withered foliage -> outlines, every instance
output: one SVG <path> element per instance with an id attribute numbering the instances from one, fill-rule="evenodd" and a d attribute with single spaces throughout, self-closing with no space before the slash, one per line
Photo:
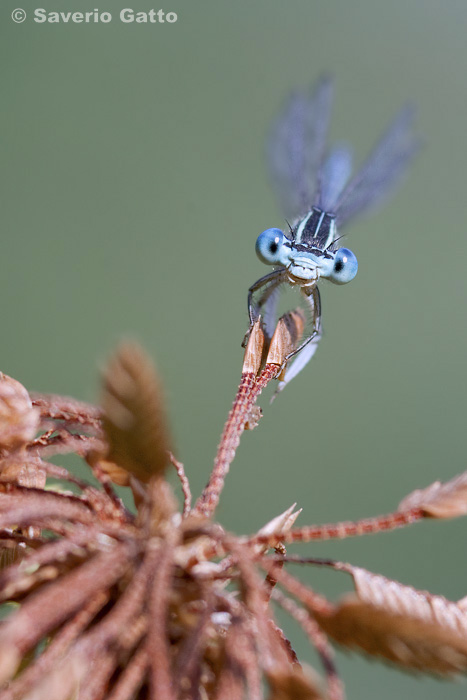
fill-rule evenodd
<path id="1" fill-rule="evenodd" d="M 449 676 L 467 670 L 467 613 L 465 600 L 456 603 L 338 561 L 287 556 L 286 543 L 345 537 L 400 528 L 423 518 L 449 518 L 467 513 L 466 474 L 444 484 L 438 483 L 408 496 L 393 514 L 352 522 L 294 527 L 299 513 L 293 506 L 248 537 L 227 533 L 213 517 L 243 430 L 255 427 L 261 415 L 255 401 L 269 382 L 281 374 L 285 358 L 296 345 L 304 326 L 300 313 L 293 313 L 280 320 L 272 339 L 266 338 L 258 321 L 249 337 L 238 393 L 224 427 L 214 466 L 204 491 L 192 508 L 190 486 L 183 466 L 172 454 L 160 383 L 150 361 L 136 345 L 121 346 L 104 375 L 100 409 L 62 396 L 30 395 L 18 382 L 0 373 L 0 602 L 4 604 L 4 618 L 0 625 L 0 700 L 243 700 L 341 700 L 345 693 L 337 674 L 331 642 L 384 659 L 404 669 Z M 331 568 L 351 575 L 356 591 L 335 604 L 303 583 L 289 569 L 290 562 Z M 320 658 L 324 678 L 300 664 L 292 644 L 274 620 L 274 607 L 278 605 L 300 624 Z M 49 460 L 72 452 L 87 463 L 94 485 Z M 166 475 L 174 467 L 180 479 L 184 502 L 180 509 Z M 113 485 L 124 486 L 133 497 L 134 508 L 125 507 Z"/>

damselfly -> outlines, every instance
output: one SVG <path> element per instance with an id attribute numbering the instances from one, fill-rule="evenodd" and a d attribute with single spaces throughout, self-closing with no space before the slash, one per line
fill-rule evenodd
<path id="1" fill-rule="evenodd" d="M 341 229 L 355 217 L 372 209 L 388 196 L 404 172 L 420 143 L 413 133 L 414 109 L 409 105 L 405 106 L 390 125 L 362 168 L 351 179 L 352 151 L 348 143 L 339 143 L 326 150 L 326 141 L 333 98 L 333 86 L 330 80 L 322 79 L 310 94 L 299 92 L 292 97 L 273 126 L 268 151 L 270 171 L 285 214 L 291 222 L 286 233 L 276 228 L 267 229 L 256 239 L 257 256 L 265 263 L 275 267 L 274 271 L 263 277 L 250 287 L 248 297 L 250 327 L 261 313 L 267 333 L 275 326 L 278 293 L 284 284 L 299 288 L 310 318 L 310 332 L 306 334 L 302 343 L 286 360 L 294 359 L 287 367 L 279 389 L 298 374 L 313 356 L 321 335 L 321 302 L 317 283 L 322 277 L 336 284 L 345 284 L 355 277 L 358 266 L 356 257 L 349 249 L 339 246 Z"/>

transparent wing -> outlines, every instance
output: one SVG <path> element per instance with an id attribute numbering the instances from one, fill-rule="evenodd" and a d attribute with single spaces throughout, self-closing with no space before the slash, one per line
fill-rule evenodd
<path id="1" fill-rule="evenodd" d="M 412 105 L 406 105 L 400 112 L 384 134 L 380 141 L 360 170 L 345 188 L 336 205 L 335 211 L 338 227 L 344 225 L 356 215 L 365 213 L 376 207 L 390 195 L 397 183 L 404 174 L 410 161 L 421 145 L 421 140 L 414 135 L 413 126 L 415 111 Z"/>
<path id="2" fill-rule="evenodd" d="M 333 146 L 322 167 L 321 172 L 321 189 L 319 202 L 319 206 L 323 211 L 334 212 L 337 203 L 352 173 L 353 152 L 348 143 L 341 143 Z"/>
<path id="3" fill-rule="evenodd" d="M 268 162 L 272 180 L 285 215 L 292 220 L 304 215 L 317 201 L 320 188 L 319 174 L 324 155 L 333 99 L 333 86 L 330 79 L 324 78 L 318 82 L 311 95 L 301 92 L 294 94 L 287 103 L 283 111 L 273 125 L 268 142 Z"/>
<path id="4" fill-rule="evenodd" d="M 286 385 L 300 373 L 312 358 L 316 352 L 321 336 L 316 336 L 293 360 L 290 366 L 286 370 L 283 379 L 279 381 L 277 389 L 272 398 L 272 401 L 276 395 L 284 389 Z"/>

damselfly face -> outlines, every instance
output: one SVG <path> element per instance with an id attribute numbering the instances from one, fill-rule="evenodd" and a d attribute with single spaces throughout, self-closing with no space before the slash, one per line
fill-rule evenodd
<path id="1" fill-rule="evenodd" d="M 256 252 L 261 261 L 268 265 L 281 266 L 287 270 L 287 281 L 291 284 L 296 284 L 302 287 L 314 285 L 321 276 L 336 284 L 344 284 L 351 281 L 357 273 L 358 265 L 356 256 L 348 248 L 331 249 L 334 238 L 331 230 L 328 247 L 320 245 L 318 241 L 302 242 L 301 232 L 308 218 L 299 223 L 295 230 L 291 230 L 289 238 L 280 229 L 272 228 L 261 233 L 256 242 Z"/>
<path id="2" fill-rule="evenodd" d="M 269 161 L 270 169 L 285 215 L 294 222 L 287 233 L 273 227 L 261 233 L 256 242 L 256 253 L 264 263 L 274 266 L 274 271 L 263 277 L 250 287 L 248 298 L 250 325 L 261 315 L 267 332 L 274 328 L 277 317 L 279 292 L 290 286 L 298 288 L 308 312 L 310 329 L 299 348 L 293 354 L 297 356 L 287 369 L 282 386 L 299 373 L 315 352 L 321 333 L 321 305 L 317 281 L 322 277 L 336 284 L 345 284 L 354 278 L 358 269 L 357 258 L 348 248 L 338 247 L 342 228 L 355 217 L 373 209 L 391 193 L 419 146 L 419 141 L 413 134 L 413 110 L 409 105 L 399 113 L 361 169 L 352 177 L 353 150 L 344 142 L 327 149 L 326 140 L 333 95 L 332 82 L 322 79 L 311 94 L 298 93 L 290 99 L 273 128 L 269 144 Z"/>

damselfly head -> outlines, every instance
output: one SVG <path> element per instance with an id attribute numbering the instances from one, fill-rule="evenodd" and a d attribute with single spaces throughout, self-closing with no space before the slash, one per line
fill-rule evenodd
<path id="1" fill-rule="evenodd" d="M 321 277 L 325 278 L 336 284 L 343 284 L 352 280 L 357 273 L 358 265 L 355 255 L 348 248 L 342 248 L 332 251 L 312 245 L 311 241 L 307 244 L 299 244 L 287 238 L 281 229 L 271 228 L 261 233 L 256 242 L 256 253 L 264 264 L 286 267 L 288 279 L 291 284 L 304 285 L 315 282 Z"/>

